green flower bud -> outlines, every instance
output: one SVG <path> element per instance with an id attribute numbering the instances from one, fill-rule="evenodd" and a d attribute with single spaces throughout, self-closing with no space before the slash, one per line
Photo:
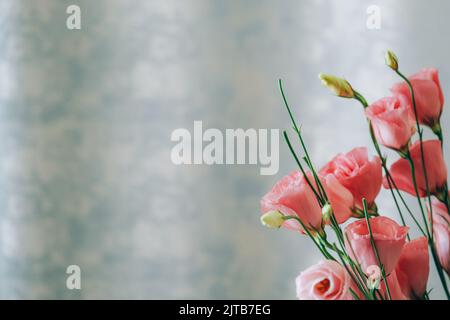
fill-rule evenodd
<path id="1" fill-rule="evenodd" d="M 328 203 L 324 205 L 322 209 L 322 215 L 323 223 L 325 224 L 329 224 L 331 219 L 332 213 L 333 215 L 333 210 L 330 204 Z"/>
<path id="2" fill-rule="evenodd" d="M 387 50 L 386 54 L 385 55 L 385 61 L 388 66 L 395 71 L 399 70 L 398 69 L 398 59 L 396 55 L 390 50 Z"/>
<path id="3" fill-rule="evenodd" d="M 340 97 L 350 98 L 354 98 L 355 94 L 349 82 L 344 79 L 340 78 L 334 76 L 321 73 L 320 72 L 319 77 L 319 78 L 325 86 L 332 90 L 334 94 Z"/>

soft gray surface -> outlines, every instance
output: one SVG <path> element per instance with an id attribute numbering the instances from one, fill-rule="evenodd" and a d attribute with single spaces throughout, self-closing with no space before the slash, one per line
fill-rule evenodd
<path id="1" fill-rule="evenodd" d="M 259 222 L 259 199 L 277 179 L 296 167 L 281 141 L 281 170 L 277 176 L 260 176 L 257 166 L 175 166 L 170 162 L 171 132 L 180 126 L 192 130 L 193 120 L 203 120 L 204 126 L 218 128 L 288 128 L 290 123 L 282 107 L 276 84 L 278 76 L 285 80 L 287 93 L 302 123 L 313 158 L 319 166 L 334 154 L 369 142 L 361 110 L 356 103 L 334 98 L 318 83 L 317 74 L 322 71 L 343 75 L 370 100 L 387 94 L 389 85 L 398 79 L 384 66 L 383 51 L 390 47 L 399 55 L 404 72 L 411 73 L 424 66 L 438 66 L 447 96 L 450 82 L 448 11 L 450 2 L 443 1 L 207 1 L 118 1 L 0 0 L 0 291 L 0 298 L 295 298 L 294 279 L 298 272 L 318 260 L 319 256 L 307 240 L 291 232 L 264 229 Z M 65 9 L 71 3 L 82 7 L 82 31 L 68 31 L 65 26 Z M 68 291 L 65 286 L 65 268 L 76 263 L 82 268 L 82 291 Z M 382 12 L 382 30 L 367 30 L 365 9 L 371 4 L 380 4 Z M 378 206 L 395 217 L 394 206 L 384 191 Z M 433 269 L 433 297 L 442 297 Z M 443 121 L 448 134 L 449 113 L 446 109 Z"/>

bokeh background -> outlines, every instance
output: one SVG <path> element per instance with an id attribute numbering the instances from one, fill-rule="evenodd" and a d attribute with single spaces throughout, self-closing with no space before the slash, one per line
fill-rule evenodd
<path id="1" fill-rule="evenodd" d="M 408 74 L 426 66 L 438 66 L 446 96 L 450 91 L 450 52 L 448 18 L 450 3 L 443 0 L 363 1 L 359 0 L 299 1 L 231 1 L 189 0 L 178 1 L 72 0 L 0 0 L 0 298 L 59 298 L 64 299 L 115 298 L 234 298 L 295 299 L 294 279 L 300 271 L 321 259 L 307 239 L 290 231 L 265 229 L 259 223 L 259 199 L 281 176 L 296 168 L 284 144 L 280 141 L 280 172 L 274 176 L 259 176 L 259 167 L 254 165 L 176 166 L 170 160 L 172 130 L 182 127 L 193 131 L 193 120 L 202 120 L 205 128 L 289 128 L 288 118 L 282 107 L 276 83 L 278 78 L 284 79 L 289 100 L 294 107 L 315 163 L 320 166 L 335 154 L 362 145 L 371 146 L 362 112 L 357 103 L 333 97 L 318 81 L 317 74 L 322 71 L 344 76 L 371 101 L 389 93 L 389 86 L 399 79 L 384 65 L 383 52 L 390 47 L 399 55 L 402 70 Z M 74 31 L 66 29 L 66 7 L 72 4 L 80 5 L 82 13 L 82 30 Z M 67 290 L 65 269 L 72 264 L 80 265 L 82 272 L 82 290 Z M 381 28 L 373 31 L 366 26 L 368 5 L 378 5 L 381 10 Z M 394 205 L 384 190 L 377 203 L 384 214 L 396 217 Z M 432 266 L 432 298 L 443 298 Z M 450 139 L 449 110 L 443 113 L 446 140 Z M 450 153 L 446 145 L 447 162 Z"/>

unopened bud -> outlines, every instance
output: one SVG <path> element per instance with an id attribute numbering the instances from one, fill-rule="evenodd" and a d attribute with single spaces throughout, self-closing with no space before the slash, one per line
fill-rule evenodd
<path id="1" fill-rule="evenodd" d="M 385 55 L 385 61 L 388 66 L 395 71 L 399 70 L 398 69 L 398 59 L 396 55 L 390 50 L 387 50 L 386 54 Z"/>
<path id="2" fill-rule="evenodd" d="M 324 205 L 322 209 L 322 219 L 324 224 L 329 224 L 331 219 L 332 213 L 333 215 L 333 210 L 330 204 L 328 203 Z"/>
<path id="3" fill-rule="evenodd" d="M 266 213 L 261 216 L 261 223 L 265 226 L 271 228 L 280 228 L 284 222 L 283 215 L 277 210 L 275 211 L 271 211 Z"/>
<path id="4" fill-rule="evenodd" d="M 334 94 L 340 97 L 350 98 L 354 98 L 355 95 L 353 89 L 349 83 L 349 82 L 344 79 L 340 78 L 334 76 L 321 73 L 320 72 L 319 77 L 319 78 L 325 86 L 332 90 Z"/>

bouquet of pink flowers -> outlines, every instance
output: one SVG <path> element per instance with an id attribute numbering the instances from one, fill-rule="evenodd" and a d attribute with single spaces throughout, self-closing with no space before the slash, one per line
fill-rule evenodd
<path id="1" fill-rule="evenodd" d="M 320 170 L 315 169 L 303 138 L 283 91 L 281 80 L 279 82 L 282 98 L 292 122 L 294 133 L 300 144 L 302 156 L 298 155 L 291 142 L 287 132 L 283 132 L 284 138 L 299 169 L 284 177 L 261 200 L 262 222 L 265 226 L 276 228 L 284 227 L 308 236 L 323 256 L 324 260 L 300 273 L 296 280 L 297 298 L 303 299 L 343 300 L 358 299 L 376 300 L 429 299 L 428 280 L 430 255 L 434 263 L 446 297 L 450 299 L 446 276 L 450 275 L 450 204 L 446 166 L 443 156 L 443 135 L 440 121 L 444 100 L 437 70 L 432 68 L 424 69 L 409 77 L 405 77 L 399 70 L 397 57 L 389 50 L 385 57 L 387 65 L 403 80 L 391 88 L 392 96 L 383 98 L 369 105 L 364 97 L 345 80 L 329 75 L 319 74 L 323 84 L 332 90 L 337 96 L 357 100 L 364 109 L 376 155 L 370 159 L 366 147 L 360 147 L 336 156 Z M 398 212 L 399 222 L 382 215 L 378 210 L 375 202 L 382 186 L 390 191 Z M 397 152 L 399 157 L 389 168 L 386 156 L 382 154 L 381 145 Z M 407 214 L 422 235 L 411 240 L 405 220 Z M 418 208 L 416 213 L 406 204 L 404 192 L 417 198 Z M 423 131 L 426 126 L 436 135 L 436 139 L 424 141 Z"/>

